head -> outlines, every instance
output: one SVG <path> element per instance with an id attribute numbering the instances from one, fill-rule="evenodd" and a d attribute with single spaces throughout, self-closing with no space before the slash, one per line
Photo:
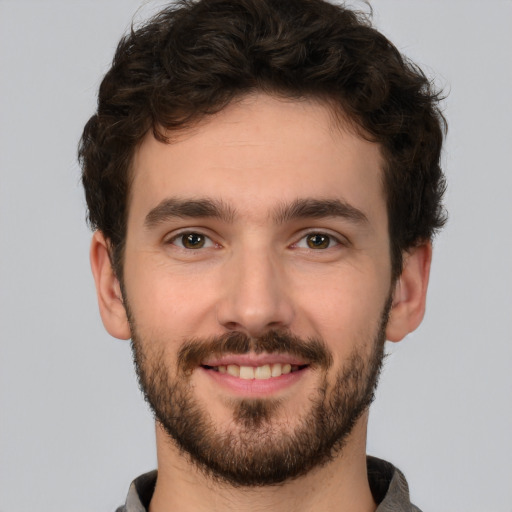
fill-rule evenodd
<path id="1" fill-rule="evenodd" d="M 437 98 L 424 75 L 361 15 L 319 0 L 207 0 L 174 4 L 122 40 L 100 88 L 98 110 L 85 127 L 80 150 L 90 223 L 97 231 L 93 242 L 92 261 L 104 323 L 114 336 L 132 339 L 139 379 L 162 430 L 203 469 L 235 485 L 274 484 L 298 476 L 335 458 L 353 435 L 362 436 L 363 416 L 371 401 L 380 370 L 385 338 L 397 341 L 420 323 L 423 313 L 432 237 L 444 221 L 440 202 L 445 183 L 439 166 L 443 119 L 436 106 Z"/>

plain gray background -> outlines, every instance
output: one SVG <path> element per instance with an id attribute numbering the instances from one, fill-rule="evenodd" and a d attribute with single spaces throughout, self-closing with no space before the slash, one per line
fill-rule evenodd
<path id="1" fill-rule="evenodd" d="M 88 258 L 90 234 L 84 222 L 84 207 L 75 150 L 83 125 L 94 111 L 96 90 L 119 40 L 141 3 L 135 0 L 42 1 L 0 0 L 0 512 L 113 511 L 123 500 L 133 477 L 156 466 L 152 420 L 136 386 L 128 343 L 112 339 L 104 332 L 99 318 Z M 374 0 L 375 22 L 401 50 L 418 62 L 449 94 L 445 109 L 450 126 L 444 161 L 449 181 L 447 200 L 451 221 L 436 243 L 427 314 L 423 325 L 403 342 L 392 347 L 370 417 L 368 452 L 392 461 L 404 471 L 410 484 L 413 501 L 427 512 L 512 512 L 512 168 L 512 2 L 508 0 Z M 157 3 L 146 4 L 137 16 L 153 12 Z"/>

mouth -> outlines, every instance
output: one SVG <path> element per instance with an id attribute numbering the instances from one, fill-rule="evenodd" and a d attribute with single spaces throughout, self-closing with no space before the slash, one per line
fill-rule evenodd
<path id="1" fill-rule="evenodd" d="M 204 364 L 200 366 L 205 369 L 245 380 L 266 380 L 280 377 L 288 374 L 297 372 L 306 369 L 309 365 L 305 364 L 299 365 L 287 363 L 273 363 L 271 364 L 265 364 L 258 366 L 253 366 L 234 364 L 212 366 Z"/>
<path id="2" fill-rule="evenodd" d="M 204 361 L 199 368 L 212 383 L 219 385 L 224 389 L 238 396 L 265 396 L 272 395 L 291 387 L 306 375 L 311 366 L 308 362 L 289 355 L 267 354 L 253 354 L 229 355 Z"/>

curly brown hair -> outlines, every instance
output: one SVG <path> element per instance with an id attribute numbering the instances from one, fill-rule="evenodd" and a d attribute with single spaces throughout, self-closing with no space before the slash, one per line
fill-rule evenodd
<path id="1" fill-rule="evenodd" d="M 160 141 L 170 142 L 164 135 L 187 127 L 204 117 L 220 111 L 234 99 L 256 91 L 292 98 L 314 98 L 324 101 L 350 121 L 363 137 L 379 144 L 385 161 L 384 176 L 388 215 L 393 277 L 401 273 L 403 251 L 431 239 L 447 218 L 441 203 L 446 183 L 439 163 L 446 122 L 439 108 L 439 94 L 419 68 L 404 57 L 388 39 L 372 27 L 367 15 L 320 0 L 182 0 L 169 6 L 146 23 L 121 39 L 112 64 L 100 85 L 97 111 L 85 126 L 79 147 L 79 156 L 91 227 L 102 231 L 111 244 L 113 266 L 121 278 L 131 176 L 130 168 L 135 149 L 150 129 Z"/>

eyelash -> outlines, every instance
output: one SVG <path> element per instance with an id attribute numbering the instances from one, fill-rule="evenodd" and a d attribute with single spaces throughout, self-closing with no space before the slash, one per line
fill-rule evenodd
<path id="1" fill-rule="evenodd" d="M 303 234 L 298 241 L 290 245 L 291 248 L 305 249 L 313 251 L 320 251 L 339 246 L 346 246 L 347 242 L 331 234 L 320 231 L 311 231 L 311 232 Z M 200 231 L 193 231 L 191 230 L 178 233 L 165 242 L 183 250 L 190 251 L 215 247 L 220 247 L 211 238 Z M 203 244 L 198 247 L 187 247 L 184 245 L 185 237 L 195 236 L 203 238 Z M 325 247 L 313 247 L 307 242 L 308 237 L 320 237 L 324 239 L 318 241 L 318 245 L 327 244 Z M 308 246 L 302 246 L 300 245 L 303 241 Z M 181 243 L 176 243 L 177 241 L 181 241 Z"/>
<path id="2" fill-rule="evenodd" d="M 298 242 L 292 244 L 292 247 L 296 248 L 312 250 L 313 251 L 324 250 L 343 245 L 347 245 L 344 243 L 337 237 L 331 234 L 320 231 L 312 231 L 305 234 L 300 238 Z M 318 245 L 324 243 L 328 244 L 324 247 L 313 247 L 309 245 L 308 241 L 308 237 L 320 237 L 324 239 L 320 240 Z M 307 245 L 301 247 L 300 245 L 303 241 Z"/>
<path id="3" fill-rule="evenodd" d="M 190 230 L 178 233 L 165 242 L 168 244 L 175 245 L 181 249 L 189 251 L 218 246 L 210 237 L 199 231 Z M 185 237 L 190 237 L 194 235 L 203 238 L 204 242 L 207 246 L 202 245 L 196 248 L 185 247 L 183 243 Z M 176 241 L 181 241 L 182 243 L 181 245 L 177 245 Z"/>

